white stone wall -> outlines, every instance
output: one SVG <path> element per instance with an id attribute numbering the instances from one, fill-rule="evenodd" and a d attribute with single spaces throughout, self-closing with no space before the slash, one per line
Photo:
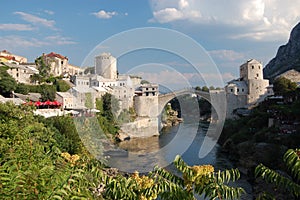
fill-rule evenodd
<path id="1" fill-rule="evenodd" d="M 87 76 L 76 76 L 74 82 L 75 86 L 86 87 L 90 87 L 90 78 Z"/>
<path id="2" fill-rule="evenodd" d="M 107 79 L 111 79 L 116 80 L 117 78 L 117 60 L 111 54 L 107 53 L 104 53 L 96 57 L 95 58 L 95 73 L 102 76 Z"/>
<path id="3" fill-rule="evenodd" d="M 240 66 L 240 78 L 242 78 L 244 80 L 252 80 L 250 79 L 262 80 L 263 78 L 263 73 L 262 69 L 263 67 L 261 63 L 255 60 L 250 60 Z"/>
<path id="4" fill-rule="evenodd" d="M 238 95 L 230 94 L 226 94 L 227 102 L 227 118 L 231 118 L 234 110 L 238 108 L 245 108 L 247 104 L 247 95 Z"/>
<path id="5" fill-rule="evenodd" d="M 158 110 L 159 106 L 158 105 L 158 96 L 135 96 L 134 99 L 134 107 L 136 112 L 138 116 L 149 117 L 156 117 L 160 114 Z"/>
<path id="6" fill-rule="evenodd" d="M 159 121 L 157 117 L 153 118 L 144 117 L 146 118 L 144 118 L 140 117 L 133 122 L 124 124 L 121 126 L 121 130 L 132 138 L 139 137 L 150 137 L 155 135 L 159 135 Z"/>
<path id="7" fill-rule="evenodd" d="M 248 81 L 249 93 L 247 103 L 247 104 L 251 104 L 256 102 L 257 98 L 258 100 L 260 96 L 266 94 L 267 92 L 267 88 L 269 85 L 269 80 L 250 80 Z"/>

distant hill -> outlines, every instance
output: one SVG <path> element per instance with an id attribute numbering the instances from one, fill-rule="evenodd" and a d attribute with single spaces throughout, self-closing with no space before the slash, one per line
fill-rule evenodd
<path id="1" fill-rule="evenodd" d="M 293 29 L 290 35 L 290 37 L 288 43 L 282 46 L 280 46 L 275 57 L 268 63 L 264 69 L 264 77 L 271 80 L 271 81 L 277 76 L 289 70 L 293 69 L 299 71 L 300 71 L 300 23 L 298 23 Z"/>

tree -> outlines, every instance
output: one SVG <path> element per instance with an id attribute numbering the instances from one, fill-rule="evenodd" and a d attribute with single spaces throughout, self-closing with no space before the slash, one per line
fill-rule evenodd
<path id="1" fill-rule="evenodd" d="M 195 199 L 196 195 L 202 195 L 206 198 L 213 199 L 238 199 L 244 191 L 242 188 L 238 187 L 237 188 L 229 186 L 226 183 L 237 180 L 240 175 L 238 170 L 214 171 L 214 169 L 211 165 L 193 166 L 189 166 L 182 160 L 180 156 L 177 156 L 173 163 L 178 170 L 182 177 L 171 173 L 165 169 L 157 168 L 147 176 L 145 175 L 141 175 L 137 172 L 133 173 L 129 178 L 119 177 L 110 178 L 106 179 L 105 185 L 106 189 L 102 193 L 104 199 L 146 199 L 150 200 L 158 198 L 164 200 L 178 199 L 191 200 Z"/>
<path id="2" fill-rule="evenodd" d="M 203 86 L 202 89 L 202 91 L 207 92 L 209 92 L 209 88 L 207 86 Z"/>
<path id="3" fill-rule="evenodd" d="M 20 93 L 26 95 L 29 93 L 30 89 L 28 86 L 22 83 L 18 84 L 15 91 L 16 93 Z"/>
<path id="4" fill-rule="evenodd" d="M 275 184 L 276 187 L 281 188 L 289 192 L 297 198 L 300 197 L 300 187 L 299 183 L 300 179 L 300 151 L 299 149 L 293 150 L 294 149 L 289 149 L 284 155 L 283 160 L 287 167 L 288 171 L 291 176 L 290 178 L 282 175 L 275 171 L 267 167 L 262 164 L 258 165 L 255 170 L 255 176 L 263 178 L 266 182 L 270 183 Z"/>
<path id="5" fill-rule="evenodd" d="M 56 91 L 54 86 L 52 85 L 41 85 L 39 89 L 40 89 L 41 99 L 43 101 L 48 101 L 46 100 L 54 101 L 55 99 Z"/>
<path id="6" fill-rule="evenodd" d="M 276 79 L 273 84 L 274 87 L 273 88 L 275 94 L 277 95 L 281 95 L 285 96 L 291 93 L 292 92 L 296 91 L 297 87 L 297 84 L 288 79 L 284 77 L 280 77 Z"/>
<path id="7" fill-rule="evenodd" d="M 146 80 L 141 80 L 141 84 L 150 84 L 150 82 Z"/>
<path id="8" fill-rule="evenodd" d="M 56 87 L 56 91 L 60 92 L 64 92 L 68 91 L 71 87 L 70 86 L 66 81 L 59 79 L 56 78 L 54 82 L 54 84 Z"/>
<path id="9" fill-rule="evenodd" d="M 11 93 L 16 90 L 17 86 L 17 83 L 14 78 L 9 75 L 6 70 L 8 69 L 5 67 L 1 67 L 0 70 L 0 94 L 6 97 L 10 97 Z"/>
<path id="10" fill-rule="evenodd" d="M 214 86 L 210 86 L 209 89 L 210 90 L 215 90 L 215 87 Z"/>
<path id="11" fill-rule="evenodd" d="M 36 66 L 38 66 L 39 71 L 39 75 L 44 78 L 45 78 L 49 77 L 51 68 L 50 65 L 47 65 L 44 60 L 44 58 L 45 57 L 42 56 L 38 57 L 35 61 Z"/>
<path id="12" fill-rule="evenodd" d="M 119 103 L 117 99 L 112 95 L 108 93 L 106 93 L 102 96 L 103 108 L 103 115 L 110 121 L 115 121 L 115 118 L 119 110 Z"/>
<path id="13" fill-rule="evenodd" d="M 201 87 L 200 86 L 196 86 L 195 89 L 196 90 L 201 91 Z"/>

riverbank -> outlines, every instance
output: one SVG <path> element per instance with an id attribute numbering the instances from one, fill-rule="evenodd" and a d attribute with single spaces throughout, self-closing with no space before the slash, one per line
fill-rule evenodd
<path id="1" fill-rule="evenodd" d="M 300 135 L 299 132 L 299 126 L 295 125 L 298 121 L 297 107 L 299 104 L 299 100 L 291 104 L 285 105 L 277 105 L 276 103 L 264 102 L 258 107 L 252 110 L 252 113 L 248 116 L 239 118 L 239 119 L 226 121 L 221 135 L 218 142 L 222 147 L 222 151 L 226 153 L 228 157 L 234 164 L 246 177 L 252 185 L 254 197 L 257 197 L 262 191 L 266 191 L 271 194 L 275 194 L 276 199 L 287 199 L 283 196 L 290 195 L 276 187 L 274 191 L 274 186 L 267 184 L 260 179 L 256 179 L 254 173 L 255 168 L 261 163 L 270 168 L 279 171 L 283 174 L 287 175 L 285 166 L 283 160 L 283 156 L 287 149 L 292 149 L 299 148 Z M 286 116 L 285 113 L 289 113 Z M 293 199 L 291 196 L 289 199 Z M 290 131 L 295 129 L 295 131 Z"/>

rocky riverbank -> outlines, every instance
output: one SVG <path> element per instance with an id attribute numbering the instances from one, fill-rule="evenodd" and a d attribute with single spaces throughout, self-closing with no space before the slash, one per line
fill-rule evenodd
<path id="1" fill-rule="evenodd" d="M 183 119 L 178 117 L 178 112 L 174 110 L 171 108 L 171 104 L 168 104 L 166 108 L 165 109 L 165 110 L 162 115 L 162 121 L 161 119 L 162 124 L 162 128 L 175 126 L 184 121 L 183 120 Z"/>

